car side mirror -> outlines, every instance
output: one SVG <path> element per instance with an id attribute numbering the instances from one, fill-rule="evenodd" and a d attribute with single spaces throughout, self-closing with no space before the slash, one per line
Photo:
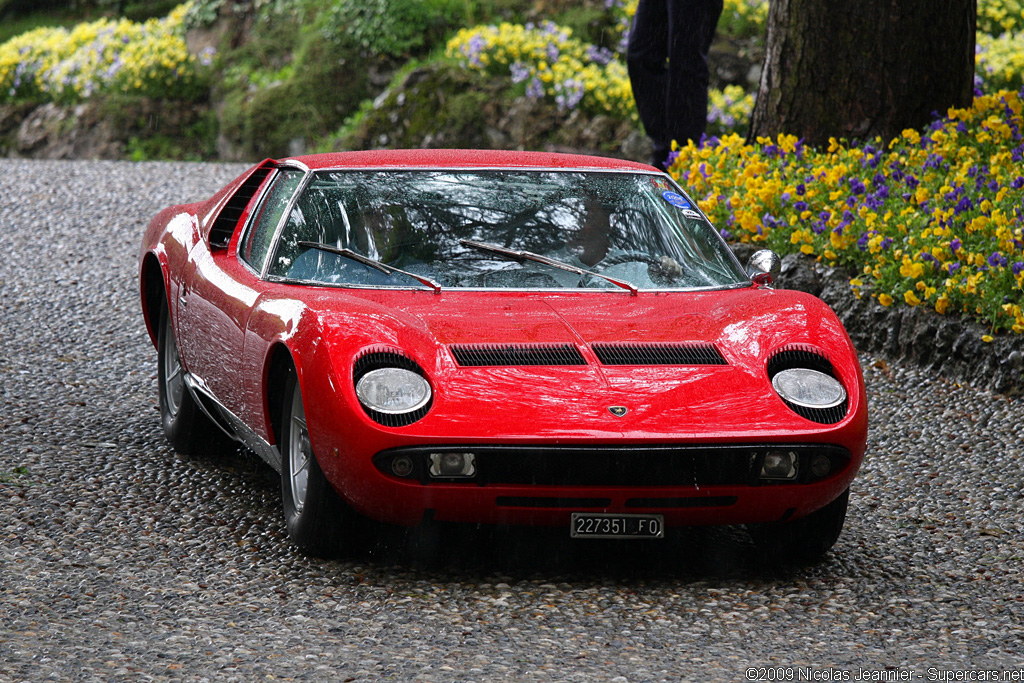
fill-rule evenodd
<path id="1" fill-rule="evenodd" d="M 781 273 L 781 259 L 773 250 L 764 249 L 756 252 L 749 257 L 746 267 L 746 273 L 754 283 L 760 286 L 771 286 L 778 281 Z"/>

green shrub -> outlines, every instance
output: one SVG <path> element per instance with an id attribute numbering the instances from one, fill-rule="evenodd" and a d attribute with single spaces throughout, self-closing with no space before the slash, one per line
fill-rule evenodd
<path id="1" fill-rule="evenodd" d="M 466 0 L 339 0 L 323 17 L 323 29 L 325 36 L 334 41 L 345 39 L 354 41 L 367 55 L 398 58 L 427 51 L 450 30 L 457 26 L 466 16 Z"/>

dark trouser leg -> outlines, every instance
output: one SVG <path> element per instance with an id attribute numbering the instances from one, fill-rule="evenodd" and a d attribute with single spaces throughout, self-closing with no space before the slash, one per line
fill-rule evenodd
<path id="1" fill-rule="evenodd" d="M 666 120 L 666 96 L 668 80 L 667 60 L 668 56 L 668 15 L 666 0 L 640 0 L 629 35 L 627 49 L 627 65 L 638 113 L 645 130 L 654 143 L 654 166 L 664 161 L 669 151 L 671 141 Z"/>
<path id="2" fill-rule="evenodd" d="M 669 26 L 669 64 L 666 103 L 666 117 L 669 137 L 684 146 L 688 140 L 699 142 L 706 128 L 709 76 L 708 53 L 723 6 L 723 0 L 670 0 L 668 4 Z"/>
<path id="3" fill-rule="evenodd" d="M 654 143 L 654 165 L 660 165 L 667 158 L 673 139 L 683 145 L 689 140 L 699 141 L 705 129 L 707 112 L 707 91 L 709 79 L 708 53 L 723 6 L 723 0 L 640 0 L 628 41 L 627 63 L 637 109 L 645 130 Z"/>

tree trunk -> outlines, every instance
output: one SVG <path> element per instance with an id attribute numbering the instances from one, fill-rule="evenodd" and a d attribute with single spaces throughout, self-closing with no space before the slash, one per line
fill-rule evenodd
<path id="1" fill-rule="evenodd" d="M 768 18 L 767 49 L 757 99 L 751 122 L 750 139 L 782 133 L 795 134 L 814 146 L 826 143 L 829 138 L 863 139 L 881 136 L 886 142 L 908 128 L 921 129 L 929 124 L 935 111 L 944 115 L 949 107 L 967 107 L 972 103 L 977 0 L 771 0 Z"/>

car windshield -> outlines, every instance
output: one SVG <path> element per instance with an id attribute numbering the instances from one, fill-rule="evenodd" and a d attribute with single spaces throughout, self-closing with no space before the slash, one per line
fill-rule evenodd
<path id="1" fill-rule="evenodd" d="M 591 288 L 617 290 L 629 285 L 638 289 L 731 287 L 750 282 L 715 230 L 662 175 L 626 172 L 463 170 L 385 170 L 315 172 L 289 212 L 268 271 L 271 276 L 296 281 L 347 286 L 542 289 Z"/>

